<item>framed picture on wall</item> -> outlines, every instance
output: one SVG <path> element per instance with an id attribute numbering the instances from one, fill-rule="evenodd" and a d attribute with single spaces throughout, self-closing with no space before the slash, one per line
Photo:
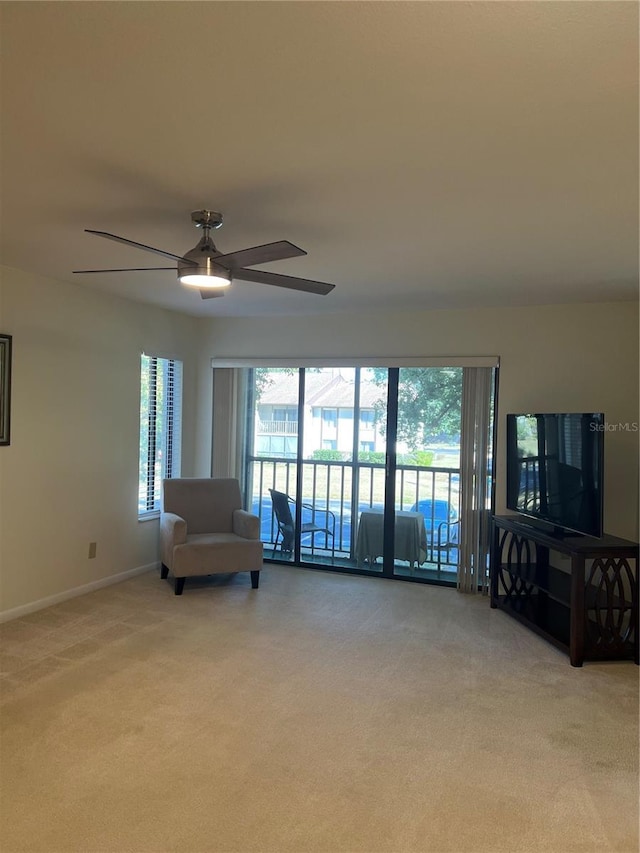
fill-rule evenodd
<path id="1" fill-rule="evenodd" d="M 0 333 L 0 445 L 9 445 L 10 441 L 10 414 L 11 392 L 11 366 L 12 344 L 12 336 Z"/>

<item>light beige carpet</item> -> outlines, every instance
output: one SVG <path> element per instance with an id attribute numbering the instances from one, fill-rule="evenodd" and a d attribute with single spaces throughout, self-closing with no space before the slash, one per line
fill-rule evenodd
<path id="1" fill-rule="evenodd" d="M 152 851 L 265 851 L 351 851 L 488 853 L 526 851 L 638 851 L 638 668 L 631 663 L 589 664 L 574 670 L 564 655 L 489 605 L 486 598 L 462 596 L 454 590 L 267 566 L 258 591 L 251 591 L 248 574 L 187 587 L 181 598 L 153 573 L 3 625 L 2 787 L 2 851 L 145 853 Z"/>

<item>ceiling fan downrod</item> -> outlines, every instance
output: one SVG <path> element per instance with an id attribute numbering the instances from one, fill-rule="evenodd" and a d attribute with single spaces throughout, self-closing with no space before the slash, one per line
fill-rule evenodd
<path id="1" fill-rule="evenodd" d="M 191 252 L 211 251 L 215 254 L 219 254 L 210 236 L 210 231 L 221 227 L 223 223 L 223 217 L 221 213 L 207 210 L 199 210 L 191 212 L 191 218 L 196 227 L 203 229 L 203 235 L 198 244 Z"/>

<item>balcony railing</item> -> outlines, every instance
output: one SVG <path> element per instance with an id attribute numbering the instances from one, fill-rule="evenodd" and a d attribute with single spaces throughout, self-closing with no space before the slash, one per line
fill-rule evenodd
<path id="1" fill-rule="evenodd" d="M 298 435 L 298 421 L 260 421 L 258 421 L 257 430 L 259 434 L 290 435 Z"/>
<path id="2" fill-rule="evenodd" d="M 384 509 L 385 468 L 383 464 L 358 462 L 302 460 L 302 503 L 315 507 L 316 520 L 328 509 L 335 514 L 335 561 L 355 561 L 355 535 L 360 512 L 369 509 Z M 436 529 L 439 519 L 435 517 L 435 501 L 446 501 L 453 509 L 457 518 L 459 507 L 459 469 L 440 467 L 425 467 L 398 465 L 396 476 L 396 510 L 410 510 L 421 502 L 430 500 L 434 517 L 425 519 L 428 531 Z M 269 489 L 277 489 L 294 498 L 296 493 L 298 461 L 284 458 L 268 458 L 252 456 L 248 460 L 248 490 L 251 496 L 252 511 L 260 517 L 263 543 L 274 545 L 278 526 L 272 510 Z M 457 565 L 457 547 L 453 546 L 440 555 L 439 563 L 451 570 Z M 325 534 L 316 534 L 314 552 L 331 551 L 331 539 Z M 438 562 L 433 536 L 427 536 L 428 549 L 427 562 Z"/>

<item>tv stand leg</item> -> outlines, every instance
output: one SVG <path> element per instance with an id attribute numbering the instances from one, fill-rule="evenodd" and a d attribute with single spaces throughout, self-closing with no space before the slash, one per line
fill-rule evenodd
<path id="1" fill-rule="evenodd" d="M 571 606 L 569 648 L 570 664 L 575 667 L 582 667 L 584 659 L 585 627 L 586 618 L 585 607 L 585 558 L 574 554 L 571 560 L 571 581 L 570 602 Z"/>

